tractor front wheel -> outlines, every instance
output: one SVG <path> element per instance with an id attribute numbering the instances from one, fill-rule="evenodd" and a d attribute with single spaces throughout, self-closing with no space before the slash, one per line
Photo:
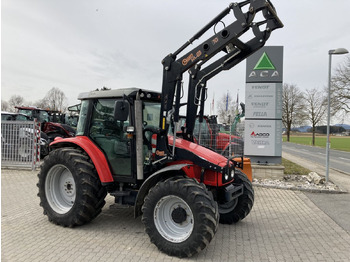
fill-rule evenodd
<path id="1" fill-rule="evenodd" d="M 93 219 L 100 213 L 105 203 L 104 199 L 106 195 L 106 190 L 102 186 L 96 171 L 88 156 L 83 151 L 72 148 L 61 148 L 50 152 L 45 159 L 40 172 L 38 175 L 39 181 L 37 185 L 39 189 L 40 204 L 44 210 L 44 214 L 48 216 L 49 221 L 65 227 L 72 227 L 90 222 Z"/>
<path id="2" fill-rule="evenodd" d="M 144 223 L 146 231 L 150 238 L 151 242 L 155 244 L 159 250 L 171 256 L 184 257 L 189 257 L 197 253 L 203 249 L 210 243 L 216 232 L 219 218 L 217 205 L 213 198 L 203 184 L 199 184 L 196 180 L 181 177 L 177 177 L 158 182 L 149 192 L 145 199 L 142 209 L 143 214 L 142 221 Z"/>
<path id="3" fill-rule="evenodd" d="M 250 212 L 253 206 L 254 202 L 254 192 L 252 184 L 245 174 L 244 174 L 239 170 L 235 169 L 234 184 L 243 184 L 243 194 L 230 202 L 224 203 L 218 203 L 220 216 L 220 223 L 225 224 L 229 224 L 236 223 L 245 218 Z"/>

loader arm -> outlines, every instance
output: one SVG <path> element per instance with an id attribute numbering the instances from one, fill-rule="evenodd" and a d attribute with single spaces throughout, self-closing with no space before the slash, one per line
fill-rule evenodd
<path id="1" fill-rule="evenodd" d="M 196 116 L 199 115 L 199 122 L 203 123 L 204 105 L 206 98 L 206 91 L 207 81 L 223 71 L 229 70 L 241 62 L 264 46 L 272 31 L 260 31 L 257 25 L 252 25 L 252 29 L 254 33 L 254 37 L 245 43 L 241 43 L 240 47 L 235 47 L 227 54 L 214 62 L 205 68 L 201 70 L 200 64 L 197 65 L 189 70 L 190 78 L 188 89 L 188 93 L 186 117 L 186 128 L 184 136 L 187 139 L 192 141 Z M 200 107 L 199 113 L 197 115 L 198 106 Z"/>
<path id="2" fill-rule="evenodd" d="M 158 161 L 173 159 L 175 150 L 169 148 L 167 136 L 169 125 L 172 121 L 178 123 L 182 84 L 182 76 L 184 72 L 191 68 L 199 68 L 206 62 L 222 51 L 229 53 L 206 68 L 208 69 L 198 74 L 207 75 L 211 67 L 216 70 L 211 74 L 209 74 L 210 78 L 214 76 L 223 70 L 228 70 L 264 45 L 272 30 L 283 27 L 283 23 L 279 19 L 272 4 L 269 0 L 248 0 L 238 3 L 232 3 L 175 52 L 165 57 L 162 62 L 163 66 L 163 72 L 162 93 L 160 119 L 159 125 L 160 131 L 157 137 L 157 144 L 156 157 Z M 177 56 L 185 49 L 226 16 L 231 13 L 231 9 L 236 19 L 236 20 L 217 33 L 216 33 L 184 55 L 177 59 Z M 251 29 L 255 36 L 252 40 L 245 44 L 238 38 Z M 199 88 L 191 88 L 192 84 L 198 85 L 195 80 L 191 85 L 189 95 L 193 95 L 193 92 L 198 98 L 201 93 L 205 93 Z M 255 15 L 261 11 L 264 21 L 254 22 Z M 194 124 L 196 114 L 191 114 L 186 118 L 191 118 Z M 241 10 L 249 4 L 248 12 Z M 259 28 L 266 25 L 263 31 Z M 238 59 L 236 58 L 237 52 L 240 54 Z M 203 77 L 197 76 L 199 80 Z M 259 46 L 259 48 L 253 46 L 255 45 Z M 220 67 L 223 63 L 225 66 Z M 234 52 L 231 55 L 230 51 Z"/>

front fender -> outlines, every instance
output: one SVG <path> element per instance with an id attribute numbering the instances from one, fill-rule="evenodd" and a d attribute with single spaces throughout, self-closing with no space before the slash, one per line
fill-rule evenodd
<path id="1" fill-rule="evenodd" d="M 92 161 L 95 167 L 100 179 L 101 183 L 109 183 L 114 181 L 112 175 L 111 171 L 106 158 L 104 154 L 88 137 L 82 136 L 76 136 L 78 137 L 66 138 L 65 139 L 58 137 L 54 139 L 56 140 L 49 145 L 53 149 L 57 148 L 73 146 L 77 146 L 83 149 L 88 155 Z"/>
<path id="2" fill-rule="evenodd" d="M 162 179 L 166 178 L 171 175 L 171 171 L 178 171 L 182 169 L 184 167 L 190 165 L 188 164 L 177 164 L 175 165 L 171 165 L 161 169 L 152 174 L 150 177 L 148 177 L 142 185 L 138 192 L 138 193 L 135 204 L 134 211 L 134 217 L 136 218 L 142 214 L 141 208 L 143 204 L 145 196 L 146 196 L 148 192 L 156 183 Z"/>

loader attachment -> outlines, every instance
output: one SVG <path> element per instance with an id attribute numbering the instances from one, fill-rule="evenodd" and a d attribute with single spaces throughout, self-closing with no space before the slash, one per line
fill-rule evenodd
<path id="1" fill-rule="evenodd" d="M 177 50 L 163 59 L 163 78 L 162 91 L 161 114 L 159 126 L 162 131 L 157 138 L 157 151 L 161 154 L 156 156 L 158 160 L 163 159 L 165 160 L 174 158 L 173 151 L 169 147 L 167 139 L 168 128 L 172 122 L 176 127 L 179 117 L 180 101 L 181 97 L 182 81 L 182 76 L 184 72 L 190 69 L 190 79 L 188 95 L 187 112 L 186 118 L 188 119 L 186 124 L 189 128 L 189 137 L 193 131 L 198 105 L 201 105 L 201 114 L 203 114 L 204 108 L 205 94 L 204 89 L 207 81 L 222 71 L 230 69 L 262 47 L 274 29 L 283 28 L 283 24 L 278 17 L 274 7 L 269 0 L 248 0 L 238 3 L 232 3 Z M 224 18 L 230 14 L 232 12 L 236 20 L 216 33 L 203 42 L 179 58 L 177 58 L 186 48 Z M 225 54 L 205 68 L 201 70 L 201 66 L 222 51 Z M 241 36 L 249 31 L 253 37 L 247 41 L 242 41 Z M 175 149 L 175 142 L 173 146 Z"/>

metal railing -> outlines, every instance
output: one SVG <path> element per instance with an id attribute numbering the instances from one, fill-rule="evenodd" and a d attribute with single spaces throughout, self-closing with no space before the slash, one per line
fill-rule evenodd
<path id="1" fill-rule="evenodd" d="M 240 157 L 244 156 L 244 123 L 236 123 L 234 130 L 231 125 L 225 126 L 214 123 L 209 124 L 207 121 L 203 121 L 200 125 L 199 121 L 196 121 L 193 133 L 194 142 L 200 145 L 208 148 L 214 151 L 227 157 Z M 176 127 L 178 137 L 182 137 L 182 133 L 178 130 L 183 130 L 184 126 L 184 118 L 178 123 L 177 129 Z M 173 135 L 173 129 L 169 129 L 169 135 Z M 155 142 L 154 145 L 155 148 Z"/>
<path id="2" fill-rule="evenodd" d="M 40 124 L 36 121 L 1 121 L 1 167 L 26 168 L 30 168 L 34 171 L 40 164 L 40 138 L 41 134 L 40 129 Z"/>
<path id="3" fill-rule="evenodd" d="M 239 130 L 231 130 L 229 126 L 227 130 L 223 129 L 223 127 L 220 131 L 218 126 L 211 125 L 210 130 L 207 123 L 203 122 L 199 128 L 199 122 L 194 131 L 194 136 L 195 142 L 214 151 L 227 157 L 240 157 L 244 155 L 244 139 L 241 132 L 236 132 Z M 213 132 L 214 127 L 216 130 L 215 135 Z"/>

